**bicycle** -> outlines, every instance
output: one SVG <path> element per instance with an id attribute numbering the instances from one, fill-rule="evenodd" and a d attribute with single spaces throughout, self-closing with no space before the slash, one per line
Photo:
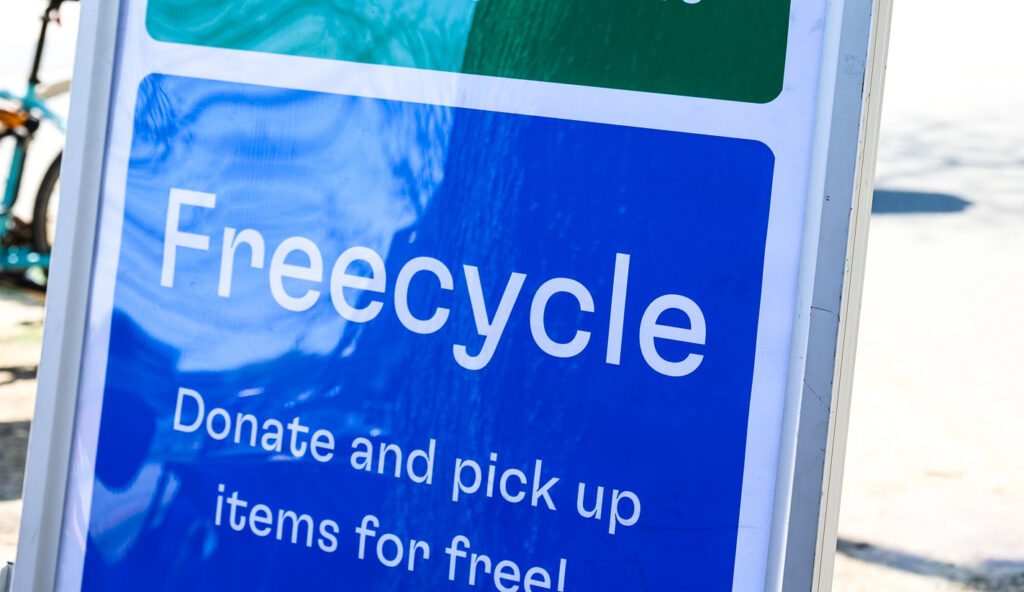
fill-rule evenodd
<path id="1" fill-rule="evenodd" d="M 26 271 L 32 268 L 42 268 L 44 281 L 48 269 L 55 228 L 55 215 L 59 198 L 59 179 L 62 151 L 47 168 L 35 197 L 30 224 L 13 216 L 12 210 L 19 197 L 28 149 L 42 122 L 53 124 L 62 134 L 67 130 L 64 119 L 50 108 L 46 101 L 69 91 L 70 81 L 64 81 L 44 86 L 38 77 L 47 30 L 51 22 L 59 22 L 59 7 L 65 0 L 49 0 L 42 17 L 42 24 L 25 92 L 20 94 L 0 89 L 0 142 L 14 141 L 9 171 L 0 205 L 0 271 Z"/>

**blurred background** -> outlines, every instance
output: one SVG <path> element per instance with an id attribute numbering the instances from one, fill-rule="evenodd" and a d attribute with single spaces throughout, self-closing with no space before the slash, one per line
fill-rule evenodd
<path id="1" fill-rule="evenodd" d="M 29 426 L 33 411 L 36 386 L 36 373 L 40 355 L 45 294 L 23 281 L 22 274 L 5 275 L 0 271 L 0 566 L 14 560 L 22 505 L 21 496 Z M 42 0 L 0 0 L 0 89 L 20 94 L 24 92 L 46 3 Z M 50 25 L 40 78 L 45 82 L 57 82 L 71 77 L 79 12 L 79 2 L 69 2 L 61 10 L 62 26 Z M 13 209 L 14 216 L 26 221 L 31 220 L 34 198 L 46 169 L 62 148 L 63 138 L 59 131 L 50 126 L 42 126 L 29 151 L 19 200 Z M 6 184 L 14 138 L 7 137 L 0 145 L 0 183 Z M 66 116 L 69 96 L 65 94 L 47 102 L 59 113 Z"/>
<path id="2" fill-rule="evenodd" d="M 1024 388 L 1021 381 L 1024 358 L 1024 78 L 1020 75 L 1024 44 L 1018 25 L 1024 21 L 1024 6 L 1017 2 L 980 0 L 974 2 L 895 0 L 857 358 L 840 521 L 840 539 L 835 578 L 835 590 L 1024 590 Z"/>
<path id="3" fill-rule="evenodd" d="M 1024 78 L 1020 63 L 1024 57 L 1024 5 L 1011 1 L 895 0 L 887 75 L 841 512 L 834 589 L 838 591 L 1024 591 L 1024 390 L 1020 383 L 1024 362 Z M 15 276 L 0 276 L 0 563 L 14 560 L 21 505 L 21 486 L 42 334 L 44 295 Z M 41 0 L 3 0 L 0 19 L 0 88 L 23 91 L 44 5 Z M 62 26 L 49 30 L 41 78 L 49 83 L 70 77 L 79 6 L 71 2 L 62 8 Z M 32 147 L 17 216 L 30 219 L 32 199 L 46 167 L 60 149 L 61 134 L 47 129 Z M 4 178 L 9 154 L 0 149 Z M 66 112 L 66 96 L 54 105 Z"/>

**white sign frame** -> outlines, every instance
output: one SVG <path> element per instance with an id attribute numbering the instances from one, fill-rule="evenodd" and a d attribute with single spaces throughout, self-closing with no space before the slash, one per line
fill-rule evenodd
<path id="1" fill-rule="evenodd" d="M 892 0 L 830 0 L 827 5 L 823 50 L 819 72 L 819 88 L 789 364 L 765 590 L 830 590 L 852 374 L 890 13 Z M 45 334 L 35 416 L 30 439 L 22 521 L 13 590 L 51 590 L 55 585 L 71 458 L 76 400 L 82 371 L 93 271 L 97 262 L 99 209 L 105 159 L 111 136 L 115 57 L 125 23 L 120 22 L 125 6 L 111 0 L 83 3 L 62 186 L 77 198 L 63 200 L 49 288 Z"/>

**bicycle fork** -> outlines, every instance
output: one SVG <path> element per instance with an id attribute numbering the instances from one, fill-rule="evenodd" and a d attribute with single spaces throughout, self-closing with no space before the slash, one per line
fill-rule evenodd
<path id="1" fill-rule="evenodd" d="M 15 224 L 11 210 L 18 197 L 20 182 L 24 172 L 27 149 L 31 136 L 30 130 L 27 136 L 18 136 L 13 152 L 10 171 L 4 191 L 3 200 L 0 204 L 0 270 L 20 270 L 35 266 L 49 267 L 49 255 L 38 253 L 26 246 L 12 246 L 8 244 Z"/>

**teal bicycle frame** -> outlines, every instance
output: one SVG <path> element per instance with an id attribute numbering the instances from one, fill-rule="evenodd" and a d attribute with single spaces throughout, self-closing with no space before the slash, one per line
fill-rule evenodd
<path id="1" fill-rule="evenodd" d="M 39 93 L 39 85 L 38 74 L 47 27 L 62 0 L 50 0 L 49 6 L 43 16 L 43 22 L 25 94 L 16 94 L 8 91 L 0 90 L 0 99 L 17 103 L 21 110 L 29 113 L 36 123 L 47 121 L 55 125 L 63 134 L 66 130 L 65 120 L 48 107 L 45 97 Z M 15 142 L 9 172 L 0 204 L 0 240 L 9 230 L 13 216 L 11 211 L 19 196 L 28 147 L 34 137 L 35 126 L 8 131 L 8 135 L 14 136 Z M 48 268 L 51 255 L 35 252 L 31 247 L 7 246 L 5 241 L 0 241 L 0 270 L 20 270 L 35 266 Z"/>

